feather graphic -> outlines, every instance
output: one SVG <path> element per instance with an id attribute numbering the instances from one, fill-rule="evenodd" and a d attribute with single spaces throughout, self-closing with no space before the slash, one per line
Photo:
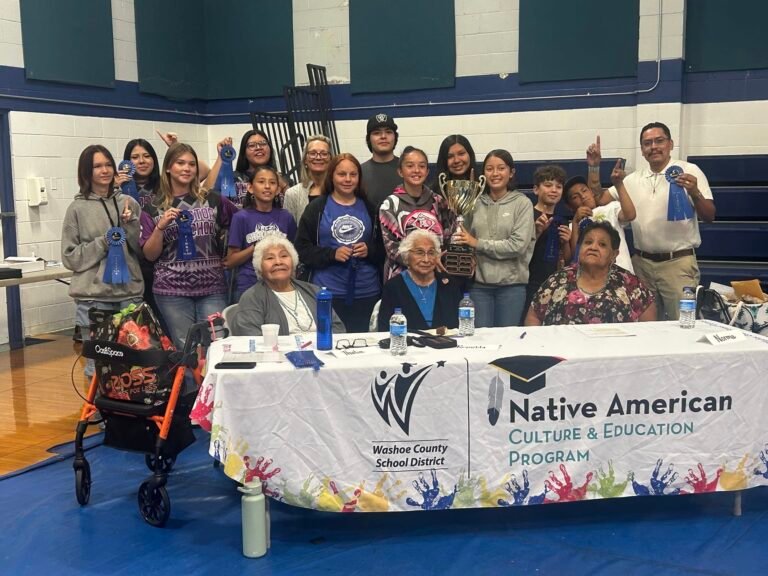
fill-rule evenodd
<path id="1" fill-rule="evenodd" d="M 489 389 L 488 417 L 491 425 L 495 426 L 499 418 L 501 412 L 504 389 L 504 384 L 500 377 L 497 374 L 491 381 Z"/>

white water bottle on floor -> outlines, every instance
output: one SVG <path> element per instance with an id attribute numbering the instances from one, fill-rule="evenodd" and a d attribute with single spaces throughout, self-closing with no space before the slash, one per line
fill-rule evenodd
<path id="1" fill-rule="evenodd" d="M 684 287 L 682 297 L 679 304 L 679 327 L 687 329 L 695 327 L 696 305 L 696 297 L 694 288 L 690 287 Z"/>
<path id="2" fill-rule="evenodd" d="M 237 488 L 243 493 L 241 506 L 242 510 L 242 523 L 243 555 L 250 558 L 257 558 L 265 555 L 267 551 L 267 521 L 265 497 L 262 492 L 262 482 L 258 480 Z"/>
<path id="3" fill-rule="evenodd" d="M 407 319 L 402 313 L 401 308 L 395 308 L 394 313 L 390 319 L 390 353 L 396 356 L 405 355 L 407 351 Z"/>
<path id="4" fill-rule="evenodd" d="M 475 320 L 475 307 L 473 302 L 470 298 L 469 293 L 465 292 L 463 298 L 459 304 L 458 321 L 459 319 L 459 336 L 470 336 L 474 335 L 475 328 L 474 324 Z"/>

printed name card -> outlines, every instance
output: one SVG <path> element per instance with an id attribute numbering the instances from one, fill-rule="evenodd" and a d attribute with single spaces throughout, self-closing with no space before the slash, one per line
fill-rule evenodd
<path id="1" fill-rule="evenodd" d="M 726 331 L 720 331 L 707 334 L 698 341 L 703 342 L 707 342 L 716 346 L 742 341 L 746 339 L 744 332 L 740 330 L 728 330 Z"/>

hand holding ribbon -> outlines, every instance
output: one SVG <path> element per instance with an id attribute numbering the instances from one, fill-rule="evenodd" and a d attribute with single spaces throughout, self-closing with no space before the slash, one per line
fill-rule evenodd
<path id="1" fill-rule="evenodd" d="M 192 224 L 193 220 L 193 216 L 191 212 L 187 210 L 180 211 L 177 219 L 177 223 L 179 231 L 178 236 L 177 259 L 182 260 L 190 260 L 196 258 L 196 248 L 194 240 L 193 229 Z"/>
<path id="2" fill-rule="evenodd" d="M 667 221 L 675 221 L 688 220 L 694 218 L 694 211 L 690 201 L 686 192 L 680 183 L 686 182 L 684 173 L 681 167 L 672 164 L 665 172 L 665 176 L 669 184 L 669 193 Z"/>
<path id="3" fill-rule="evenodd" d="M 103 276 L 103 282 L 109 284 L 126 284 L 132 279 L 126 261 L 123 247 L 126 242 L 125 230 L 121 227 L 112 227 L 107 232 L 105 236 L 108 244 L 108 251 L 107 260 Z"/>
<path id="4" fill-rule="evenodd" d="M 137 187 L 133 177 L 136 172 L 136 166 L 129 160 L 124 160 L 118 164 L 118 171 L 128 178 L 120 184 L 121 189 L 123 193 L 130 196 L 139 202 L 139 196 Z"/>
<path id="5" fill-rule="evenodd" d="M 220 191 L 221 195 L 231 200 L 237 199 L 237 192 L 234 179 L 233 164 L 235 158 L 237 154 L 233 146 L 229 145 L 223 145 L 219 152 L 221 163 L 214 188 Z"/>
<path id="6" fill-rule="evenodd" d="M 559 228 L 561 221 L 559 217 L 552 217 L 549 222 L 548 228 L 546 231 L 547 235 L 544 259 L 547 262 L 557 262 L 559 258 L 560 245 Z"/>

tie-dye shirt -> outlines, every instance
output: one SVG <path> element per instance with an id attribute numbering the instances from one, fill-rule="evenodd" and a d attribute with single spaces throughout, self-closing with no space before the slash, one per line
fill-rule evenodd
<path id="1" fill-rule="evenodd" d="M 222 257 L 223 251 L 227 248 L 221 245 L 220 239 L 222 229 L 228 228 L 233 214 L 237 209 L 229 200 L 221 198 L 217 193 L 210 192 L 203 202 L 190 195 L 174 200 L 174 206 L 180 210 L 188 210 L 192 215 L 192 225 L 196 254 L 194 258 L 189 260 L 177 259 L 179 227 L 174 220 L 163 232 L 163 248 L 159 258 L 155 261 L 153 290 L 154 294 L 173 296 L 198 297 L 226 293 L 226 287 Z M 143 210 L 141 218 L 141 246 L 148 241 L 164 211 L 153 205 L 149 205 Z"/>

